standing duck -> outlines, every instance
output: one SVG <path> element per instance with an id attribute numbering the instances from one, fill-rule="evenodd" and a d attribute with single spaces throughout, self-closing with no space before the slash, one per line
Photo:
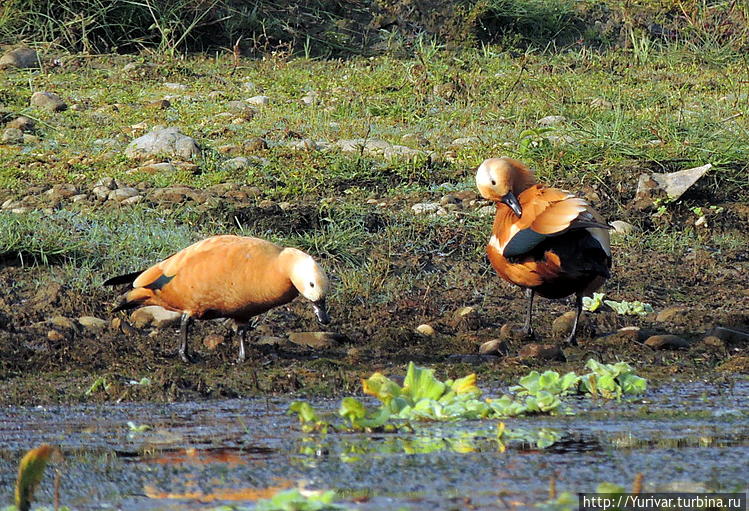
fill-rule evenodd
<path id="1" fill-rule="evenodd" d="M 535 294 L 548 298 L 560 298 L 575 294 L 576 315 L 571 332 L 565 343 L 576 345 L 576 331 L 582 308 L 582 298 L 596 291 L 610 275 L 612 260 L 609 239 L 608 226 L 600 215 L 585 201 L 565 191 L 538 184 L 532 172 L 522 162 L 506 157 L 486 159 L 479 167 L 476 176 L 476 184 L 483 197 L 496 203 L 496 214 L 487 253 L 492 266 L 503 279 L 525 289 L 529 301 L 523 332 L 527 337 L 533 334 L 531 325 L 533 298 Z"/>
<path id="2" fill-rule="evenodd" d="M 325 272 L 309 255 L 295 248 L 283 248 L 262 239 L 229 235 L 219 235 L 202 240 L 176 253 L 146 270 L 110 278 L 103 285 L 132 284 L 133 289 L 125 294 L 122 302 L 113 311 L 125 310 L 147 305 L 157 305 L 169 310 L 181 312 L 181 342 L 178 353 L 185 362 L 189 362 L 187 342 L 189 329 L 193 319 L 208 319 L 227 318 L 233 320 L 240 335 L 238 362 L 245 361 L 245 339 L 250 328 L 248 320 L 273 308 L 290 302 L 299 294 L 311 301 L 318 320 L 323 324 L 329 323 L 325 300 L 329 285 Z"/>

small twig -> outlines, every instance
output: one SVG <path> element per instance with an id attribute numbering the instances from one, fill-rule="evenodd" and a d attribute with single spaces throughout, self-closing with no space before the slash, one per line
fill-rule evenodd
<path id="1" fill-rule="evenodd" d="M 734 114 L 719 121 L 721 123 L 726 122 L 733 119 L 743 116 L 743 112 L 738 112 Z"/>

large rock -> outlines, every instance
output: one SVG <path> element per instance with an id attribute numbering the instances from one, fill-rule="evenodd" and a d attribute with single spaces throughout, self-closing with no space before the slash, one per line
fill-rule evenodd
<path id="1" fill-rule="evenodd" d="M 56 93 L 38 91 L 31 96 L 30 105 L 42 108 L 51 112 L 59 112 L 67 109 L 67 105 Z"/>
<path id="2" fill-rule="evenodd" d="M 134 159 L 145 159 L 159 156 L 176 157 L 187 160 L 200 154 L 200 149 L 194 139 L 181 133 L 178 127 L 170 127 L 152 131 L 132 141 L 125 150 L 125 155 Z"/>
<path id="3" fill-rule="evenodd" d="M 1 57 L 0 58 L 0 69 L 17 68 L 22 69 L 39 68 L 39 59 L 36 51 L 30 48 L 18 48 L 8 52 Z"/>
<path id="4" fill-rule="evenodd" d="M 637 208 L 644 209 L 653 206 L 655 198 L 664 197 L 672 201 L 679 199 L 687 190 L 712 168 L 712 164 L 707 164 L 702 166 L 666 174 L 661 173 L 647 174 L 642 174 L 639 179 L 634 203 Z"/>

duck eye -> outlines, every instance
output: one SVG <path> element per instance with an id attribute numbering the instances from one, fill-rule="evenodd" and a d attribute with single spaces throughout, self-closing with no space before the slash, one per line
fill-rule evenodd
<path id="1" fill-rule="evenodd" d="M 314 282 L 310 282 L 309 285 L 310 283 L 310 287 L 315 287 L 315 286 Z"/>
<path id="2" fill-rule="evenodd" d="M 491 183 L 494 187 L 496 185 L 496 181 L 494 179 L 493 181 L 492 179 Z"/>

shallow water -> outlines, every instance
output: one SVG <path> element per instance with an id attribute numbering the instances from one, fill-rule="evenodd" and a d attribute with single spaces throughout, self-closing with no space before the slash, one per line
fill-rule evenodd
<path id="1" fill-rule="evenodd" d="M 306 441 L 295 417 L 286 414 L 289 399 L 212 401 L 169 404 L 130 404 L 24 408 L 11 407 L 0 410 L 0 504 L 11 503 L 17 463 L 25 450 L 45 442 L 61 446 L 65 460 L 52 466 L 61 470 L 60 503 L 78 509 L 201 509 L 228 503 L 249 508 L 256 497 L 267 497 L 280 489 L 302 484 L 311 489 L 335 489 L 351 508 L 369 510 L 411 509 L 416 510 L 499 509 L 530 506 L 547 498 L 550 478 L 555 477 L 558 491 L 593 491 L 601 481 L 630 486 L 637 472 L 643 473 L 646 491 L 746 491 L 749 486 L 749 381 L 738 381 L 731 386 L 696 383 L 665 385 L 634 401 L 617 403 L 572 399 L 575 416 L 512 419 L 505 421 L 508 429 L 554 429 L 561 439 L 545 450 L 520 442 L 511 442 L 505 452 L 500 452 L 492 436 L 497 420 L 425 425 L 412 434 L 331 434 Z M 36 498 L 41 505 L 52 504 L 54 470 L 48 470 Z M 339 401 L 314 401 L 317 409 L 335 411 Z M 153 428 L 141 433 L 131 432 L 128 421 Z"/>

